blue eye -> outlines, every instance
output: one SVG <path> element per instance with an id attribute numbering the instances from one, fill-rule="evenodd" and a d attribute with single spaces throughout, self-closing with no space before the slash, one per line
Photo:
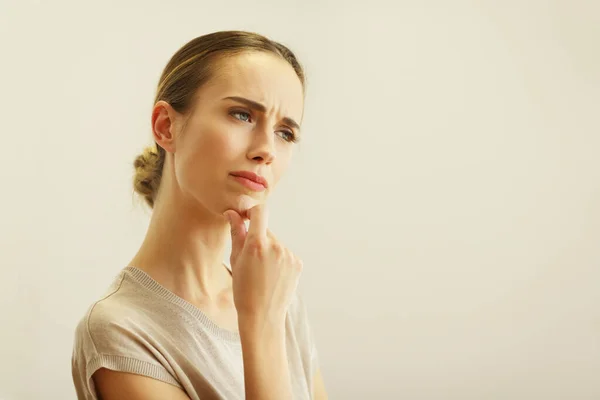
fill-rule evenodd
<path id="1" fill-rule="evenodd" d="M 298 136 L 292 131 L 287 130 L 283 130 L 278 132 L 280 137 L 287 142 L 297 143 L 299 140 Z M 243 122 L 251 122 L 251 114 L 245 111 L 235 110 L 228 114 Z"/>
<path id="2" fill-rule="evenodd" d="M 234 111 L 229 114 L 235 117 L 235 115 L 243 115 L 247 116 L 247 118 L 246 120 L 242 118 L 235 118 L 242 120 L 240 121 L 249 122 L 248 120 L 250 119 L 250 114 L 246 112 L 242 111 Z"/>
<path id="3" fill-rule="evenodd" d="M 299 139 L 293 132 L 285 130 L 281 131 L 279 132 L 281 132 L 281 136 L 285 141 L 290 142 L 297 142 Z"/>

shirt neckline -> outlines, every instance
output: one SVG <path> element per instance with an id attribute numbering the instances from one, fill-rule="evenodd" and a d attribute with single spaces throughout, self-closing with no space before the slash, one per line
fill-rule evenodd
<path id="1" fill-rule="evenodd" d="M 168 301 L 179 306 L 191 314 L 203 324 L 205 328 L 214 335 L 224 340 L 234 342 L 240 342 L 240 337 L 239 332 L 230 330 L 222 327 L 218 325 L 201 310 L 197 307 L 174 293 L 159 283 L 144 271 L 134 266 L 128 266 L 123 269 L 123 272 L 145 288 L 159 295 Z M 229 265 L 225 264 L 230 272 L 231 272 Z"/>

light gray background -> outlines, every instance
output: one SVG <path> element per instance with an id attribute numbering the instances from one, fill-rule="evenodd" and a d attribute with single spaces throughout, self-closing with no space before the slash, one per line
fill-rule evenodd
<path id="1" fill-rule="evenodd" d="M 292 47 L 306 67 L 309 80 L 303 138 L 291 169 L 272 200 L 271 227 L 306 263 L 301 289 L 307 301 L 319 347 L 324 378 L 332 399 L 571 399 L 600 399 L 600 3 L 596 1 L 418 1 L 410 2 L 292 1 L 124 1 L 95 2 L 75 1 L 2 1 L 0 11 L 1 78 L 0 235 L 0 399 L 75 399 L 69 370 L 74 325 L 138 248 L 148 223 L 148 211 L 131 195 L 132 160 L 150 141 L 150 111 L 158 76 L 171 54 L 191 38 L 216 30 L 243 29 L 261 32 Z"/>

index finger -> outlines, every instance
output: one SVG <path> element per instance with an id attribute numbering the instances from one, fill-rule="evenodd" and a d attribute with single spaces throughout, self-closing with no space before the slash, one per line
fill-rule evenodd
<path id="1" fill-rule="evenodd" d="M 259 204 L 250 209 L 249 216 L 250 221 L 248 231 L 248 235 L 258 236 L 263 237 L 267 237 L 268 217 L 268 213 L 267 208 L 265 204 Z"/>

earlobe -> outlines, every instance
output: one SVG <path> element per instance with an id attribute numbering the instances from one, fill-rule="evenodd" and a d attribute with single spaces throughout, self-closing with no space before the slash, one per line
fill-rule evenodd
<path id="1" fill-rule="evenodd" d="M 174 132 L 175 128 L 174 120 L 176 112 L 169 104 L 161 100 L 155 104 L 152 114 L 152 122 L 151 120 L 154 141 L 166 151 L 172 153 L 175 151 L 175 136 Z"/>

